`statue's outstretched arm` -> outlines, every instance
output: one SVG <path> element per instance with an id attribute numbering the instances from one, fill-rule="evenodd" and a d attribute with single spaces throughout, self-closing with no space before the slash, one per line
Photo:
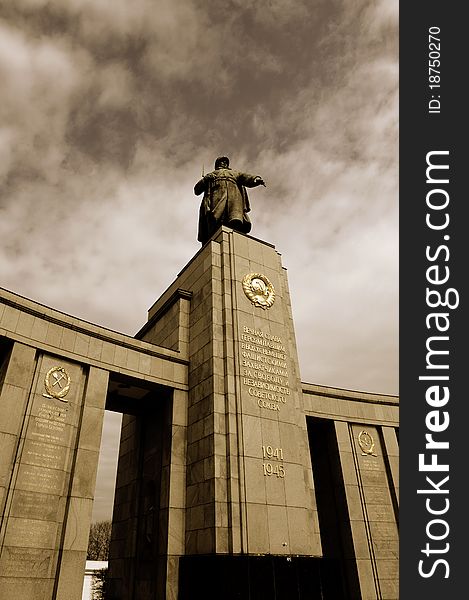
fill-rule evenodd
<path id="1" fill-rule="evenodd" d="M 262 177 L 258 175 L 252 175 L 245 173 L 240 173 L 239 175 L 239 179 L 240 183 L 246 187 L 255 187 L 261 185 L 265 186 L 265 183 Z"/>

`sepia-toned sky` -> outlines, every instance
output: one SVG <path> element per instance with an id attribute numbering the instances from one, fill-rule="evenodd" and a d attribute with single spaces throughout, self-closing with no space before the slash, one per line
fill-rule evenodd
<path id="1" fill-rule="evenodd" d="M 75 316 L 133 336 L 145 321 L 148 308 L 201 246 L 196 239 L 199 201 L 192 190 L 202 171 L 209 172 L 217 155 L 228 154 L 233 168 L 262 176 L 268 186 L 250 191 L 252 235 L 274 244 L 288 270 L 302 379 L 315 384 L 397 394 L 398 243 L 397 150 L 398 97 L 397 0 L 67 0 L 0 0 L 0 286 Z M 111 478 L 110 466 L 102 468 L 102 481 Z"/>

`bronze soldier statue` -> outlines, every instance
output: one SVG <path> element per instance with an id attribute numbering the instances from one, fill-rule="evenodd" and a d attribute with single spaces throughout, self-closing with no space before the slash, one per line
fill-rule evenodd
<path id="1" fill-rule="evenodd" d="M 204 194 L 199 213 L 198 241 L 204 244 L 222 224 L 244 233 L 248 233 L 251 229 L 251 223 L 247 214 L 250 210 L 249 199 L 245 188 L 266 185 L 261 177 L 239 172 L 231 169 L 229 165 L 229 158 L 222 156 L 215 160 L 215 170 L 202 177 L 202 179 L 195 184 L 194 191 L 196 195 Z"/>

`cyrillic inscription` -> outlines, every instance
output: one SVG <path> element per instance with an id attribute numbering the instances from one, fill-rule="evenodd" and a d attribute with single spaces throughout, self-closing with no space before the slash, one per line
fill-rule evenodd
<path id="1" fill-rule="evenodd" d="M 64 430 L 64 426 L 67 413 L 66 409 L 61 407 L 57 407 L 50 403 L 43 402 L 39 408 L 38 414 L 35 418 L 35 424 L 38 429 L 45 429 L 60 432 Z"/>
<path id="2" fill-rule="evenodd" d="M 2 557 L 0 561 L 0 570 L 4 576 L 15 577 L 47 577 L 50 573 L 50 568 L 53 556 L 53 550 L 49 549 L 12 547 L 5 546 L 3 550 Z"/>
<path id="3" fill-rule="evenodd" d="M 257 329 L 244 326 L 241 335 L 241 354 L 242 382 L 247 388 L 248 394 L 257 399 L 258 407 L 279 412 L 281 404 L 285 404 L 290 393 L 286 349 L 282 340 L 279 336 Z"/>

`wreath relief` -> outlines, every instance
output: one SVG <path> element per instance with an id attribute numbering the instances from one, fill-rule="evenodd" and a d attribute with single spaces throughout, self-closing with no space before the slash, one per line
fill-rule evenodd
<path id="1" fill-rule="evenodd" d="M 64 368 L 56 366 L 50 369 L 47 373 L 44 380 L 44 385 L 47 393 L 43 393 L 43 397 L 60 399 L 64 402 L 69 402 L 63 398 L 69 393 L 71 380 L 70 376 Z"/>
<path id="2" fill-rule="evenodd" d="M 358 442 L 360 447 L 362 451 L 363 456 L 367 455 L 372 456 L 377 456 L 374 450 L 375 444 L 373 438 L 370 433 L 363 429 L 358 436 Z"/>

